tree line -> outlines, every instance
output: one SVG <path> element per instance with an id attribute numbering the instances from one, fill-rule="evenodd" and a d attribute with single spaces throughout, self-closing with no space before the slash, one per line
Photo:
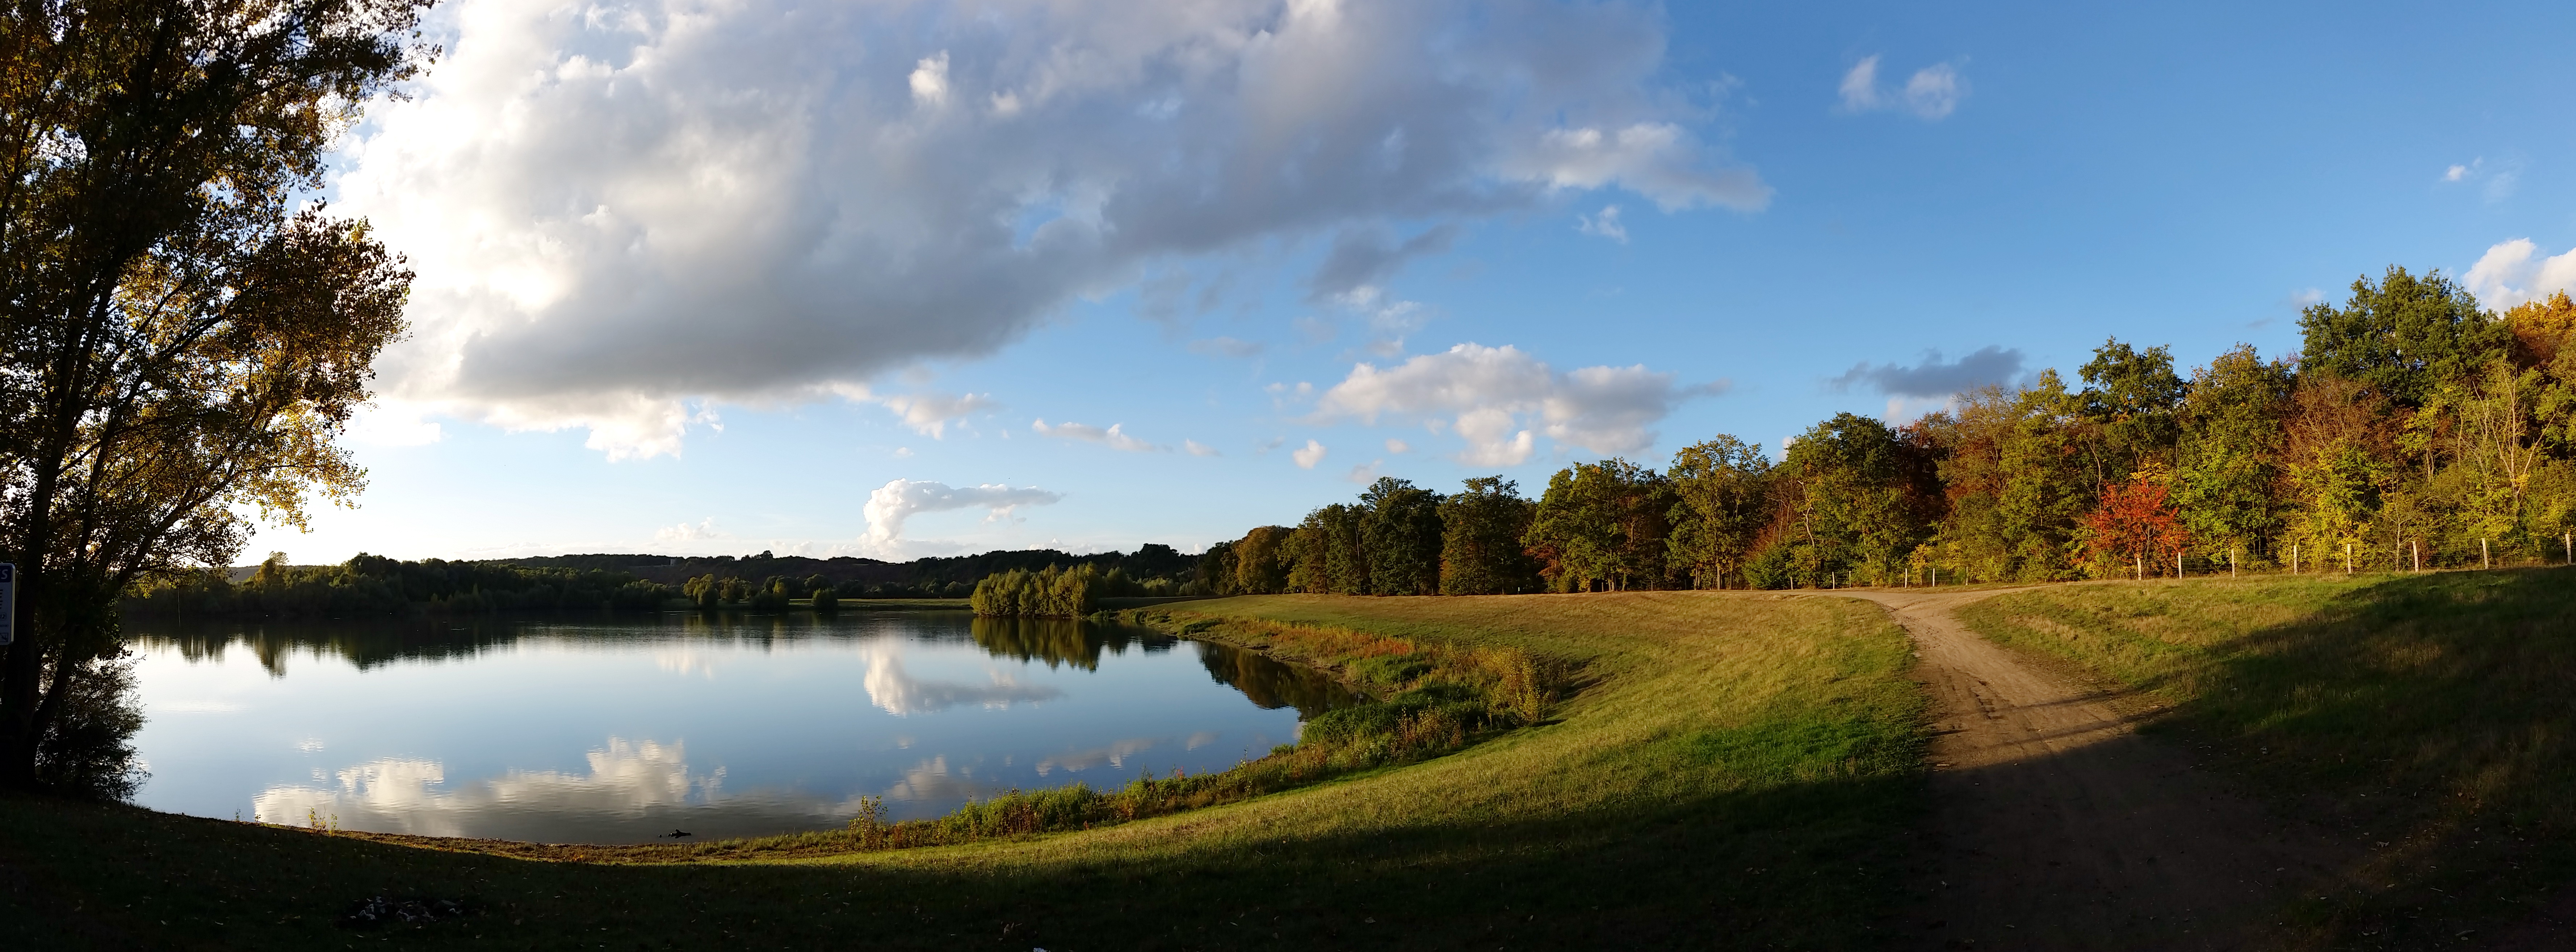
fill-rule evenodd
<path id="1" fill-rule="evenodd" d="M 2495 313 L 2438 270 L 2419 276 L 2392 266 L 2381 280 L 2356 279 L 2346 302 L 2305 308 L 2300 352 L 2267 358 L 2243 344 L 2183 373 L 2166 347 L 2139 348 L 2112 338 L 2093 352 L 2072 382 L 2053 369 L 2020 386 L 1985 386 L 1956 395 L 1949 407 L 1898 426 L 1847 412 L 1815 424 L 1774 455 L 1731 435 L 1683 447 L 1662 472 L 1619 458 L 1574 464 L 1554 474 L 1534 501 L 1501 476 L 1472 478 L 1454 495 L 1382 477 L 1352 502 L 1321 506 L 1294 527 L 1262 526 L 1202 554 L 1190 588 L 1210 594 L 1307 593 L 1414 595 L 2061 580 L 2221 571 L 2370 571 L 2576 560 L 2576 305 L 2564 292 Z"/>
<path id="2" fill-rule="evenodd" d="M 1011 570 L 1037 571 L 1046 566 L 1090 565 L 1096 572 L 1122 571 L 1130 578 L 1186 578 L 1196 560 L 1167 544 L 1145 543 L 1132 552 L 1069 553 L 1055 549 L 997 550 L 967 555 L 925 557 L 901 563 L 849 556 L 818 558 L 762 552 L 741 556 L 676 556 L 645 554 L 583 554 L 502 559 L 492 563 L 537 568 L 614 571 L 676 587 L 703 576 L 740 579 L 766 586 L 768 580 L 784 578 L 798 583 L 797 598 L 814 588 L 831 587 L 840 598 L 884 597 L 889 598 L 964 597 L 984 577 Z"/>
<path id="3" fill-rule="evenodd" d="M 431 559 L 410 562 L 362 553 L 339 565 L 302 567 L 287 566 L 284 555 L 274 553 L 248 577 L 234 583 L 223 568 L 176 573 L 137 587 L 120 604 L 126 617 L 198 617 L 247 616 L 277 618 L 471 614 L 516 610 L 596 609 L 659 609 L 678 591 L 625 573 L 596 570 L 530 568 L 502 563 Z"/>

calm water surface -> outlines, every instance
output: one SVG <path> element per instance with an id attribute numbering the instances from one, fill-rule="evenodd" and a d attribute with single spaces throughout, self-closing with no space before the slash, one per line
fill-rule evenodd
<path id="1" fill-rule="evenodd" d="M 575 619 L 134 625 L 147 723 L 136 743 L 152 774 L 137 800 L 160 810 L 301 824 L 312 818 L 357 830 L 563 842 L 641 842 L 678 828 L 704 838 L 838 827 L 856 814 L 858 798 L 881 795 L 895 818 L 931 816 L 1000 791 L 1075 783 L 1115 787 L 1142 772 L 1215 771 L 1293 740 L 1303 719 L 1349 698 L 1325 676 L 1219 645 L 1173 639 L 1142 629 L 1068 621 L 994 620 L 947 612 L 846 612 L 837 616 L 676 614 Z"/>

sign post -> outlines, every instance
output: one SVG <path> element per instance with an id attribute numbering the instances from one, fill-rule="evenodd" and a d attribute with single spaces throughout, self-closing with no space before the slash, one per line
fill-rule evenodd
<path id="1" fill-rule="evenodd" d="M 0 646 L 8 646 L 13 640 L 14 602 L 14 563 L 0 563 Z"/>

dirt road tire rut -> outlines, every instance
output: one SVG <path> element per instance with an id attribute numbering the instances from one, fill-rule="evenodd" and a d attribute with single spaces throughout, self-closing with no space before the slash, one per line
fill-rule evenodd
<path id="1" fill-rule="evenodd" d="M 2305 822 L 2280 816 L 2195 766 L 2187 751 L 2161 739 L 2139 736 L 2106 694 L 2072 682 L 1967 630 L 1953 610 L 1999 591 L 1926 594 L 1882 590 L 1837 593 L 1878 602 L 1911 634 L 1919 658 L 1915 676 L 1929 694 L 1933 721 L 1931 855 L 1917 879 L 1921 900 L 1904 927 L 1929 948 L 2064 950 L 2235 949 L 2259 946 L 2282 905 L 2342 867 L 2348 851 Z"/>

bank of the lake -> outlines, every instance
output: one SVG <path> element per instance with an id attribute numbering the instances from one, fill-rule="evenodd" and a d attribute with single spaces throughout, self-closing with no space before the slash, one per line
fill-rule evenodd
<path id="1" fill-rule="evenodd" d="M 1920 697 L 1908 679 L 1905 637 L 1872 605 L 1825 599 L 1701 592 L 1457 598 L 1253 597 L 1190 604 L 1193 615 L 1343 628 L 1460 649 L 1514 649 L 1571 663 L 1581 683 L 1544 721 L 1428 761 L 1377 769 L 1243 802 L 1088 831 L 930 849 L 845 853 L 778 862 L 709 862 L 647 865 L 524 861 L 493 844 L 452 841 L 389 842 L 52 802 L 10 801 L 0 816 L 10 922 L 39 923 L 58 944 L 338 948 L 350 935 L 333 921 L 369 895 L 456 899 L 478 912 L 405 932 L 411 944 L 561 946 L 579 942 L 808 945 L 862 940 L 886 948 L 1555 947 L 1619 941 L 1748 948 L 1873 946 L 1900 896 L 1919 798 Z"/>

